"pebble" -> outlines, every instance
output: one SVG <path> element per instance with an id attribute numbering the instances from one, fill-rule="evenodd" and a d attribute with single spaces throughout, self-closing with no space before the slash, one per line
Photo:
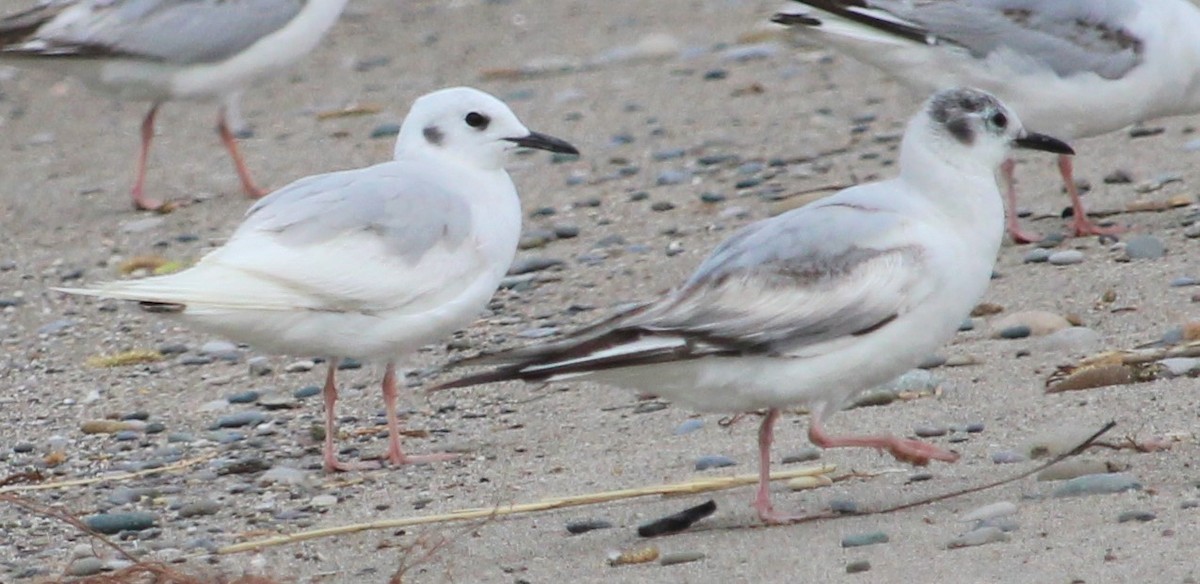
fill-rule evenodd
<path id="1" fill-rule="evenodd" d="M 698 458 L 695 463 L 695 470 L 702 471 L 716 468 L 720 468 L 737 465 L 737 462 L 731 458 L 721 455 L 706 455 Z"/>
<path id="2" fill-rule="evenodd" d="M 1048 264 L 1060 266 L 1073 265 L 1082 263 L 1084 259 L 1084 255 L 1082 251 L 1071 249 L 1069 250 L 1063 250 L 1052 253 L 1047 258 Z"/>
<path id="3" fill-rule="evenodd" d="M 1124 257 L 1131 260 L 1136 259 L 1156 259 L 1165 255 L 1166 251 L 1166 247 L 1162 240 L 1152 235 L 1136 235 L 1129 238 L 1125 241 L 1124 253 Z"/>
<path id="4" fill-rule="evenodd" d="M 1007 501 L 1001 501 L 979 507 L 972 510 L 963 515 L 960 521 L 965 522 L 975 522 L 986 521 L 998 518 L 1005 517 L 1015 514 L 1018 510 L 1017 504 Z"/>
<path id="5" fill-rule="evenodd" d="M 274 466 L 262 474 L 256 481 L 261 485 L 267 485 L 276 484 L 288 486 L 298 486 L 307 484 L 310 480 L 309 472 L 286 466 Z"/>
<path id="6" fill-rule="evenodd" d="M 1070 458 L 1048 467 L 1037 474 L 1036 481 L 1054 481 L 1069 480 L 1082 476 L 1106 473 L 1110 471 L 1108 464 L 1104 461 L 1096 459 L 1080 458 Z"/>
<path id="7" fill-rule="evenodd" d="M 237 347 L 234 343 L 226 341 L 210 341 L 203 344 L 199 350 L 201 354 L 215 357 L 223 359 L 236 359 L 241 357 Z"/>
<path id="8" fill-rule="evenodd" d="M 158 521 L 157 515 L 147 512 L 127 512 L 123 513 L 106 513 L 89 516 L 83 519 L 84 523 L 90 528 L 100 533 L 110 535 L 125 531 L 140 531 L 155 526 Z"/>
<path id="9" fill-rule="evenodd" d="M 860 513 L 857 503 L 851 500 L 841 499 L 833 499 L 829 501 L 829 507 L 832 512 L 847 515 L 852 515 Z"/>
<path id="10" fill-rule="evenodd" d="M 944 426 L 934 425 L 928 426 L 919 426 L 914 429 L 914 434 L 919 437 L 925 438 L 943 436 L 948 433 L 948 428 Z"/>
<path id="11" fill-rule="evenodd" d="M 270 465 L 261 458 L 244 458 L 246 459 L 235 460 L 223 465 L 216 469 L 217 474 L 220 476 L 244 474 L 250 474 L 264 471 L 269 469 Z"/>
<path id="12" fill-rule="evenodd" d="M 726 196 L 718 193 L 708 192 L 703 192 L 699 197 L 702 202 L 711 204 L 715 203 L 719 203 L 726 200 Z"/>
<path id="13" fill-rule="evenodd" d="M 566 263 L 562 259 L 538 256 L 523 256 L 517 258 L 511 265 L 508 271 L 508 275 L 518 275 L 542 271 L 550 268 L 564 265 Z"/>
<path id="14" fill-rule="evenodd" d="M 68 576 L 83 577 L 96 575 L 102 572 L 106 567 L 104 561 L 99 558 L 93 557 L 87 557 L 78 559 L 71 563 L 67 571 Z"/>
<path id="15" fill-rule="evenodd" d="M 283 370 L 287 373 L 298 373 L 311 371 L 317 364 L 311 360 L 302 360 L 287 364 Z"/>
<path id="16" fill-rule="evenodd" d="M 677 513 L 640 525 L 637 530 L 639 537 L 653 537 L 677 533 L 687 529 L 698 521 L 711 515 L 718 509 L 715 500 L 710 500 L 702 504 L 689 508 Z"/>
<path id="17" fill-rule="evenodd" d="M 248 371 L 251 376 L 265 376 L 271 374 L 273 370 L 270 364 L 270 360 L 266 357 L 258 356 L 247 360 Z"/>
<path id="18" fill-rule="evenodd" d="M 210 515 L 217 513 L 221 508 L 220 503 L 209 499 L 206 499 L 185 504 L 179 508 L 178 513 L 179 517 L 183 518 L 187 518 Z"/>
<path id="19" fill-rule="evenodd" d="M 1047 249 L 1038 247 L 1040 248 L 1035 248 L 1026 253 L 1023 259 L 1023 263 L 1047 263 L 1052 254 L 1051 251 Z M 1082 254 L 1080 254 L 1080 258 L 1082 259 Z"/>
<path id="20" fill-rule="evenodd" d="M 232 404 L 245 404 L 254 403 L 259 400 L 260 396 L 259 392 L 251 390 L 232 394 L 225 396 L 226 401 Z"/>
<path id="21" fill-rule="evenodd" d="M 885 543 L 889 541 L 887 534 L 881 531 L 876 531 L 860 534 L 849 535 L 842 538 L 841 543 L 841 547 L 845 548 L 856 547 Z"/>
<path id="22" fill-rule="evenodd" d="M 566 525 L 567 532 L 574 535 L 582 534 L 591 531 L 611 528 L 615 526 L 609 521 L 601 519 L 587 519 L 569 522 Z"/>
<path id="23" fill-rule="evenodd" d="M 992 460 L 994 464 L 1007 464 L 1018 463 L 1026 461 L 1027 457 L 1019 453 L 1012 451 L 1000 451 L 992 454 Z"/>
<path id="24" fill-rule="evenodd" d="M 848 563 L 845 569 L 847 574 L 852 574 L 866 572 L 871 569 L 871 563 L 867 560 L 856 560 Z"/>
<path id="25" fill-rule="evenodd" d="M 647 401 L 638 404 L 632 411 L 633 414 L 641 414 L 654 412 L 664 410 L 668 407 L 668 404 L 660 401 Z"/>
<path id="26" fill-rule="evenodd" d="M 781 460 L 781 464 L 795 464 L 813 461 L 821 458 L 822 454 L 821 449 L 814 447 L 807 447 L 789 455 L 785 455 Z"/>
<path id="27" fill-rule="evenodd" d="M 1052 333 L 1038 340 L 1037 345 L 1038 349 L 1044 352 L 1091 353 L 1100 349 L 1102 342 L 1099 333 L 1087 327 L 1073 326 Z"/>
<path id="28" fill-rule="evenodd" d="M 261 397 L 256 404 L 267 410 L 278 410 L 295 408 L 298 405 L 293 396 L 283 393 L 271 393 Z"/>
<path id="29" fill-rule="evenodd" d="M 696 418 L 692 418 L 684 421 L 675 428 L 673 432 L 674 435 L 684 435 L 693 432 L 702 428 L 704 424 L 703 420 Z"/>
<path id="30" fill-rule="evenodd" d="M 1178 277 L 1170 281 L 1169 286 L 1172 287 L 1186 287 L 1200 285 L 1200 279 L 1184 276 Z"/>
<path id="31" fill-rule="evenodd" d="M 86 420 L 80 424 L 80 430 L 85 434 L 111 434 L 124 431 L 135 431 L 144 429 L 145 424 L 139 421 L 129 420 L 120 421 L 116 420 Z"/>
<path id="32" fill-rule="evenodd" d="M 1024 452 L 1031 458 L 1054 457 L 1071 451 L 1094 433 L 1096 429 L 1075 425 L 1064 425 L 1050 429 L 1033 436 L 1024 446 Z"/>
<path id="33" fill-rule="evenodd" d="M 657 212 L 663 212 L 671 210 L 675 208 L 674 204 L 668 201 L 655 201 L 651 206 L 651 210 Z"/>
<path id="34" fill-rule="evenodd" d="M 909 371 L 880 386 L 881 387 L 896 393 L 905 392 L 912 392 L 921 393 L 935 391 L 941 384 L 941 379 L 935 374 L 927 370 L 917 368 Z"/>
<path id="35" fill-rule="evenodd" d="M 1001 329 L 995 334 L 993 338 L 1010 339 L 1008 340 L 1026 338 L 1032 334 L 1032 329 L 1026 325 L 1013 325 Z"/>
<path id="36" fill-rule="evenodd" d="M 338 496 L 326 494 L 324 495 L 318 495 L 311 498 L 310 503 L 313 507 L 320 508 L 325 508 L 330 507 L 338 503 Z"/>
<path id="37" fill-rule="evenodd" d="M 864 391 L 858 395 L 847 409 L 875 406 L 884 406 L 893 402 L 898 398 L 894 390 L 879 388 L 870 390 Z"/>
<path id="38" fill-rule="evenodd" d="M 62 333 L 74 326 L 77 322 L 67 319 L 59 319 L 43 325 L 36 330 L 39 335 L 53 335 Z"/>
<path id="39" fill-rule="evenodd" d="M 1073 326 L 1066 318 L 1057 314 L 1045 311 L 1024 311 L 1010 314 L 999 318 L 991 323 L 993 331 L 992 338 L 1021 338 L 1010 336 L 1002 336 L 1009 330 L 1008 334 L 1013 334 L 1017 327 L 1024 327 L 1028 329 L 1028 336 L 1045 336 Z"/>
<path id="40" fill-rule="evenodd" d="M 1103 494 L 1111 494 L 1123 492 L 1129 490 L 1140 490 L 1143 486 L 1134 476 L 1124 473 L 1102 473 L 1082 476 L 1067 481 L 1052 492 L 1051 497 L 1064 497 Z"/>
<path id="41" fill-rule="evenodd" d="M 659 565 L 666 566 L 693 562 L 701 560 L 706 557 L 703 552 L 693 551 L 686 551 L 682 552 L 675 552 L 664 554 L 659 558 Z"/>
<path id="42" fill-rule="evenodd" d="M 691 180 L 691 173 L 685 170 L 664 170 L 659 173 L 656 179 L 656 184 L 660 186 L 676 185 L 685 183 Z"/>
<path id="43" fill-rule="evenodd" d="M 265 413 L 257 410 L 249 410 L 220 417 L 212 429 L 223 428 L 236 428 L 250 426 L 255 426 L 266 421 L 267 417 Z"/>
<path id="44" fill-rule="evenodd" d="M 292 395 L 298 399 L 304 399 L 320 395 L 322 391 L 321 387 L 314 385 L 302 387 L 294 391 Z"/>
<path id="45" fill-rule="evenodd" d="M 370 139 L 377 139 L 397 136 L 400 131 L 400 124 L 394 123 L 382 123 L 373 128 L 369 135 Z"/>
<path id="46" fill-rule="evenodd" d="M 1009 541 L 1010 536 L 1000 528 L 993 526 L 985 526 L 971 531 L 957 537 L 948 542 L 946 546 L 949 549 L 953 549 L 983 545 L 991 543 Z"/>
<path id="47" fill-rule="evenodd" d="M 1191 376 L 1200 371 L 1200 358 L 1188 358 L 1180 357 L 1163 359 L 1158 362 L 1163 368 L 1166 377 L 1178 377 Z"/>
<path id="48" fill-rule="evenodd" d="M 558 224 L 553 227 L 554 234 L 557 238 L 564 239 L 571 239 L 576 237 L 580 234 L 581 230 L 578 226 L 567 224 Z"/>
<path id="49" fill-rule="evenodd" d="M 1128 511 L 1124 511 L 1118 515 L 1118 523 L 1124 523 L 1132 521 L 1143 522 L 1148 522 L 1156 519 L 1156 515 L 1154 512 L 1143 510 L 1132 510 Z"/>

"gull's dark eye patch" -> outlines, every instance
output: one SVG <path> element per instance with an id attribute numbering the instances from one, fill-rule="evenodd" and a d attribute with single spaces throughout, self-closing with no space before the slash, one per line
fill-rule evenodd
<path id="1" fill-rule="evenodd" d="M 1006 116 L 1001 112 L 997 112 L 992 116 L 991 121 L 994 126 L 998 128 L 1003 129 L 1007 126 L 1008 121 Z"/>
<path id="2" fill-rule="evenodd" d="M 475 112 L 471 112 L 466 115 L 464 119 L 468 126 L 481 130 L 486 129 L 491 120 L 485 115 Z"/>

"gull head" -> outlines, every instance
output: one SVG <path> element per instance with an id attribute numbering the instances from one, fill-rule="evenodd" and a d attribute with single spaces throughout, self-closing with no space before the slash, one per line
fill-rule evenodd
<path id="1" fill-rule="evenodd" d="M 537 148 L 553 152 L 578 154 L 577 150 L 566 141 L 527 129 L 505 103 L 487 93 L 467 87 L 457 87 L 439 90 L 425 95 L 415 101 L 402 125 L 395 149 L 395 157 L 399 159 L 424 153 L 434 153 L 457 160 L 459 163 L 482 170 L 497 170 L 502 168 L 506 151 L 518 147 Z"/>
<path id="2" fill-rule="evenodd" d="M 914 125 L 929 128 L 927 136 L 931 146 L 941 150 L 944 158 L 953 165 L 964 167 L 974 166 L 991 173 L 999 166 L 1014 148 L 1032 149 L 1067 155 L 1075 153 L 1070 146 L 1058 139 L 1025 130 L 1017 116 L 995 96 L 977 89 L 960 87 L 937 92 L 927 101 L 923 113 L 914 120 Z"/>

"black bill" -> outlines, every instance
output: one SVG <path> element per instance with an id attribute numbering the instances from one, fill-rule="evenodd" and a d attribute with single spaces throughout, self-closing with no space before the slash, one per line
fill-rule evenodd
<path id="1" fill-rule="evenodd" d="M 1066 143 L 1058 139 L 1042 134 L 1031 132 L 1027 132 L 1025 135 L 1018 138 L 1014 141 L 1014 146 L 1020 148 L 1038 150 L 1067 155 L 1074 155 L 1075 151 Z"/>
<path id="2" fill-rule="evenodd" d="M 571 154 L 579 155 L 579 151 L 574 146 L 563 140 L 537 132 L 530 132 L 527 136 L 516 138 L 505 138 L 509 141 L 523 147 L 545 150 L 556 153 Z"/>

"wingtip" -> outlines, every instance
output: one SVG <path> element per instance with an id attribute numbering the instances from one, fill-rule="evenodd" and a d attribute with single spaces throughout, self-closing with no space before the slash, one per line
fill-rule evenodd
<path id="1" fill-rule="evenodd" d="M 786 26 L 793 26 L 797 25 L 808 26 L 821 26 L 823 22 L 819 19 L 806 14 L 798 13 L 790 13 L 780 12 L 771 17 L 771 22 Z"/>

